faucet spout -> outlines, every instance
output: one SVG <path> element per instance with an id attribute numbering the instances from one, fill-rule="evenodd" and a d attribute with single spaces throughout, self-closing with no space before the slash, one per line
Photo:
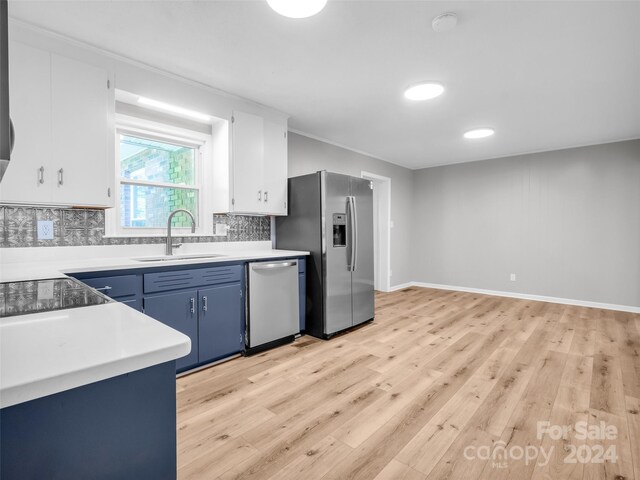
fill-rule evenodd
<path id="1" fill-rule="evenodd" d="M 173 254 L 173 249 L 182 245 L 180 244 L 173 244 L 172 233 L 172 221 L 174 216 L 178 213 L 185 213 L 190 217 L 191 221 L 191 233 L 195 233 L 195 219 L 192 213 L 185 209 L 176 209 L 170 213 L 168 218 L 167 225 L 166 249 L 165 254 L 169 256 Z"/>

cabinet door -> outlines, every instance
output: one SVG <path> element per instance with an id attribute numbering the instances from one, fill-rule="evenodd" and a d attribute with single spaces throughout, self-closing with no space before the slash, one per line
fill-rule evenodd
<path id="1" fill-rule="evenodd" d="M 199 290 L 200 315 L 199 320 L 199 361 L 204 362 L 222 358 L 242 351 L 244 346 L 242 334 L 243 328 L 242 314 L 243 310 L 241 283 L 233 283 Z"/>
<path id="2" fill-rule="evenodd" d="M 86 205 L 109 206 L 108 192 L 110 173 L 110 164 L 108 139 L 109 120 L 107 72 L 100 68 L 57 55 L 52 55 L 51 66 L 51 86 L 52 98 L 51 105 L 53 141 L 52 146 L 52 164 L 57 178 L 54 199 L 58 203 L 72 205 Z"/>
<path id="3" fill-rule="evenodd" d="M 264 132 L 264 120 L 259 116 L 235 111 L 233 115 L 232 132 L 232 182 L 233 186 L 232 193 L 233 203 L 231 207 L 232 212 L 249 213 L 262 213 L 263 205 L 262 201 L 264 190 L 263 182 Z"/>
<path id="4" fill-rule="evenodd" d="M 0 200 L 8 202 L 41 203 L 50 203 L 55 182 L 55 174 L 50 164 L 51 154 L 51 124 L 50 53 L 15 42 L 10 42 L 10 111 L 15 130 L 15 140 L 13 154 L 0 189 Z"/>
<path id="5" fill-rule="evenodd" d="M 115 300 L 126 305 L 138 311 L 142 311 L 142 303 L 141 299 L 137 298 L 132 298 L 134 299 L 117 299 Z"/>
<path id="6" fill-rule="evenodd" d="M 264 182 L 263 209 L 264 213 L 275 215 L 287 215 L 286 203 L 287 199 L 287 181 L 288 163 L 287 154 L 287 128 L 285 123 L 276 123 L 265 120 L 264 129 Z"/>
<path id="7" fill-rule="evenodd" d="M 177 370 L 182 370 L 198 363 L 198 326 L 196 306 L 197 298 L 197 290 L 184 292 L 164 294 L 162 295 L 144 298 L 144 313 L 161 322 L 187 335 L 191 340 L 191 351 L 189 355 L 176 360 L 176 366 Z"/>

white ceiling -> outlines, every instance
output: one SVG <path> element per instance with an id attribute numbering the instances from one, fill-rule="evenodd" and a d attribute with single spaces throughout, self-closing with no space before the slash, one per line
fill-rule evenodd
<path id="1" fill-rule="evenodd" d="M 330 1 L 324 10 L 313 18 L 294 20 L 279 16 L 262 1 L 50 1 L 14 0 L 9 2 L 10 16 L 276 108 L 291 115 L 290 128 L 412 168 L 467 161 L 640 137 L 640 2 L 583 2 L 565 1 L 527 2 Z M 445 94 L 429 102 L 411 103 L 403 98 L 403 90 L 408 84 L 427 79 L 444 83 Z M 433 16 L 450 10 L 459 14 L 458 26 L 451 32 L 436 34 L 430 27 Z M 497 131 L 495 137 L 473 141 L 462 139 L 463 131 L 477 126 L 491 126 Z"/>

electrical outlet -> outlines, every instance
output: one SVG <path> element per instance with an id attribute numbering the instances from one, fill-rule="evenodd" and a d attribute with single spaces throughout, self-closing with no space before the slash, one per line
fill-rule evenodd
<path id="1" fill-rule="evenodd" d="M 54 232 L 53 221 L 46 220 L 42 220 L 37 222 L 37 236 L 38 240 L 52 240 L 54 237 Z"/>
<path id="2" fill-rule="evenodd" d="M 515 282 L 516 280 L 516 275 L 515 273 L 511 273 L 510 276 L 510 281 L 511 281 Z"/>
<path id="3" fill-rule="evenodd" d="M 216 223 L 215 225 L 214 232 L 214 236 L 227 236 L 228 234 L 228 225 L 220 223 Z"/>
<path id="4" fill-rule="evenodd" d="M 37 285 L 37 296 L 38 300 L 50 300 L 54 298 L 54 281 L 39 281 Z"/>

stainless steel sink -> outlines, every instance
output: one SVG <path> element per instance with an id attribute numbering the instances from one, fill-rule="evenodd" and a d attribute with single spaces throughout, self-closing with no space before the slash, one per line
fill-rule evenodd
<path id="1" fill-rule="evenodd" d="M 133 260 L 141 262 L 161 262 L 186 260 L 197 259 L 205 259 L 223 257 L 226 255 L 218 254 L 186 254 L 184 255 L 180 255 L 148 257 L 144 257 L 134 258 Z"/>

